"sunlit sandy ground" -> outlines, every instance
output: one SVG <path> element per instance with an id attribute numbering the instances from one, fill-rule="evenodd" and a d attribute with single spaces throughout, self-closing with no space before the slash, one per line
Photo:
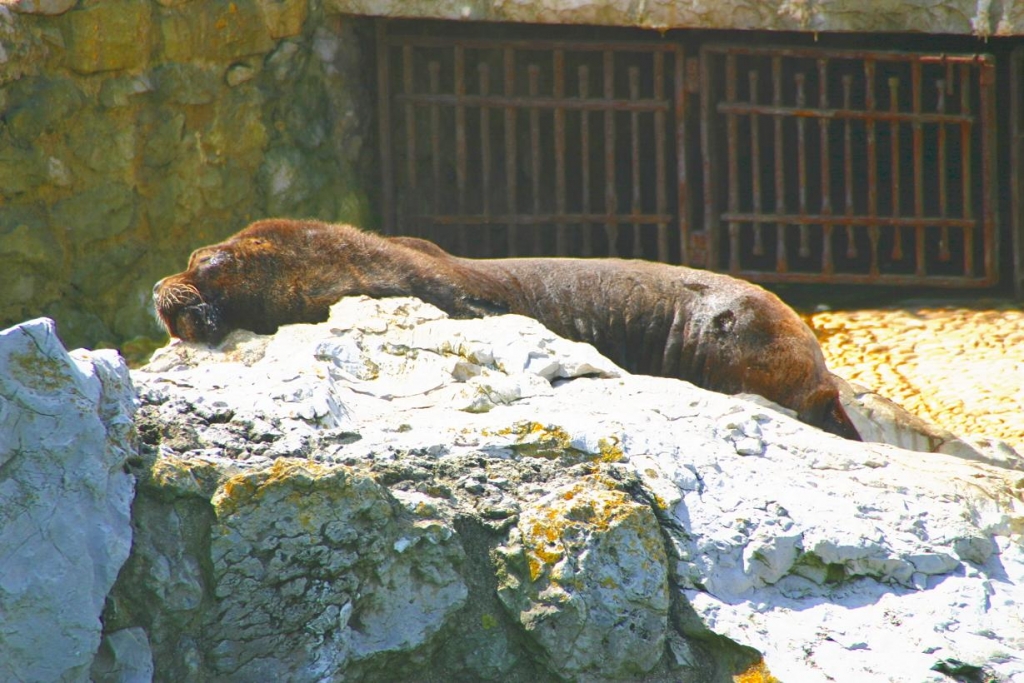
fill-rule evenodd
<path id="1" fill-rule="evenodd" d="M 819 312 L 805 316 L 818 335 L 830 369 L 847 380 L 861 384 L 897 402 L 910 411 L 960 435 L 971 434 L 998 437 L 1024 454 L 1024 312 L 1020 304 L 1009 302 L 987 302 L 976 307 L 946 306 L 925 304 L 894 308 Z"/>

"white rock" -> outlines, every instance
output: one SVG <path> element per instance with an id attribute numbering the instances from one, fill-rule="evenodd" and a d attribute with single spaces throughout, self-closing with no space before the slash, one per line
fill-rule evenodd
<path id="1" fill-rule="evenodd" d="M 514 316 L 455 322 L 416 300 L 349 299 L 335 306 L 328 324 L 284 327 L 275 337 L 261 340 L 263 359 L 237 364 L 238 348 L 259 345 L 250 335 L 196 363 L 196 351 L 177 345 L 182 378 L 169 393 L 195 400 L 201 395 L 249 411 L 259 395 L 281 398 L 280 385 L 292 386 L 295 405 L 327 405 L 313 417 L 266 405 L 259 415 L 284 429 L 312 434 L 333 423 L 360 433 L 362 440 L 337 449 L 344 458 L 383 457 L 386 452 L 415 451 L 429 457 L 482 454 L 495 458 L 553 457 L 576 452 L 580 458 L 618 460 L 633 469 L 676 523 L 662 528 L 675 555 L 675 581 L 708 629 L 763 652 L 770 671 L 785 681 L 941 680 L 931 665 L 950 658 L 986 666 L 1003 677 L 1024 676 L 1024 560 L 1021 538 L 1024 505 L 1019 474 L 997 465 L 1016 466 L 1016 459 L 913 452 L 887 445 L 845 441 L 806 426 L 763 399 L 721 396 L 676 380 L 626 375 L 586 346 L 559 340 L 533 321 Z M 902 436 L 877 410 L 869 415 L 881 432 L 915 445 L 918 435 Z M 586 656 L 561 653 L 563 674 L 587 670 Z M 233 365 L 233 380 L 211 385 L 218 359 Z M 467 491 L 487 492 L 486 480 L 467 478 Z M 564 643 L 553 635 L 548 648 Z M 146 385 L 174 375 L 165 372 Z"/>
<path id="2" fill-rule="evenodd" d="M 135 482 L 124 470 L 125 461 L 134 450 L 134 393 L 125 363 L 112 351 L 66 353 L 58 338 L 52 321 L 40 318 L 0 332 L 0 625 L 0 680 L 87 680 L 92 659 L 100 643 L 100 617 L 106 597 L 131 546 L 130 507 Z"/>

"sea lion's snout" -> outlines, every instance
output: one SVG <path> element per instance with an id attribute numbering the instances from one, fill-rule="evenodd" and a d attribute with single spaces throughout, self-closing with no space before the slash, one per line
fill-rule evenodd
<path id="1" fill-rule="evenodd" d="M 185 306 L 179 309 L 174 320 L 174 335 L 186 341 L 204 343 L 210 345 L 216 345 L 226 336 L 226 332 L 220 324 L 216 309 L 209 304 L 202 302 L 196 304 Z"/>
<path id="2" fill-rule="evenodd" d="M 155 284 L 153 290 L 154 307 L 159 319 L 171 336 L 187 341 L 215 344 L 222 340 L 225 335 L 215 308 L 207 302 L 197 288 L 192 284 L 179 280 L 180 276 L 172 276 L 162 279 Z"/>

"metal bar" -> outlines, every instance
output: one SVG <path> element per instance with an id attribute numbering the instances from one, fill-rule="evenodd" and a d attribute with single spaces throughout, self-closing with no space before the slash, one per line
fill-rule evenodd
<path id="1" fill-rule="evenodd" d="M 783 118 L 782 114 L 775 114 L 774 119 L 775 202 L 777 215 L 785 214 L 785 190 L 783 148 Z M 776 272 L 783 273 L 788 272 L 788 257 L 785 237 L 786 223 L 781 221 L 776 223 Z M 781 57 L 776 56 L 772 58 L 772 74 L 773 104 L 777 107 L 781 107 L 782 101 L 782 62 Z"/>
<path id="2" fill-rule="evenodd" d="M 722 216 L 723 220 L 733 220 L 743 222 L 750 222 L 756 219 L 764 221 L 779 221 L 797 225 L 831 224 L 839 226 L 850 225 L 882 226 L 893 225 L 915 228 L 921 226 L 929 226 L 941 224 L 956 228 L 967 228 L 976 226 L 975 219 L 949 218 L 941 221 L 934 217 L 914 217 L 908 216 L 896 217 L 881 215 L 872 216 L 856 215 L 840 215 L 775 213 L 761 214 L 724 212 Z"/>
<path id="3" fill-rule="evenodd" d="M 995 135 L 996 131 L 995 102 L 995 64 L 990 60 L 979 62 L 979 96 L 981 135 L 981 185 L 983 196 L 983 223 L 982 227 L 984 252 L 984 278 L 993 284 L 998 280 L 999 246 L 996 193 Z"/>
<path id="4" fill-rule="evenodd" d="M 609 219 L 616 214 L 615 151 L 615 140 L 614 111 L 609 108 L 604 111 L 604 150 L 605 172 L 605 213 Z M 612 100 L 614 93 L 614 53 L 607 49 L 603 54 L 603 76 L 604 96 L 606 100 Z M 617 240 L 618 234 L 617 223 L 609 220 L 605 223 L 605 228 L 608 242 L 608 256 L 617 256 Z"/>
<path id="5" fill-rule="evenodd" d="M 440 126 L 440 113 L 438 105 L 432 105 L 430 109 L 430 129 L 433 181 L 433 202 L 432 213 L 436 215 L 441 213 L 440 204 L 440 198 L 442 194 L 441 179 Z M 428 63 L 429 85 L 431 92 L 437 92 L 440 87 L 440 64 L 436 60 Z"/>
<path id="6" fill-rule="evenodd" d="M 869 117 L 866 122 L 867 128 L 868 182 L 868 216 L 873 222 L 877 217 L 877 155 L 875 117 Z M 864 65 L 865 73 L 865 106 L 868 112 L 875 112 L 876 105 L 874 92 L 875 78 L 875 60 L 867 60 Z M 876 276 L 879 272 L 878 248 L 880 233 L 877 223 L 870 223 L 868 230 L 870 249 L 870 273 Z"/>
<path id="7" fill-rule="evenodd" d="M 563 215 L 566 210 L 566 174 L 565 151 L 565 110 L 557 107 L 554 112 L 555 175 L 556 195 L 556 212 Z M 564 99 L 565 84 L 564 73 L 565 69 L 564 58 L 564 52 L 560 49 L 556 49 L 552 56 L 553 84 L 553 92 L 555 99 Z M 569 242 L 566 224 L 558 223 L 556 227 L 556 237 L 555 250 L 557 255 L 562 256 L 568 254 Z"/>
<path id="8" fill-rule="evenodd" d="M 655 136 L 655 211 L 659 214 L 664 214 L 667 208 L 666 185 L 665 138 L 665 117 L 663 112 L 655 112 L 654 116 Z M 654 97 L 661 100 L 664 96 L 664 54 L 660 52 L 654 54 Z M 658 261 L 669 262 L 669 246 L 668 223 L 662 222 L 657 225 L 657 245 Z"/>
<path id="9" fill-rule="evenodd" d="M 796 122 L 798 143 L 797 147 L 798 177 L 798 210 L 800 215 L 807 215 L 807 170 L 806 119 L 800 117 Z M 805 258 L 810 257 L 809 234 L 809 226 L 803 222 L 799 228 L 799 245 L 798 252 L 800 257 Z M 806 101 L 805 84 L 805 73 L 796 73 L 794 77 L 796 89 L 796 99 L 798 107 L 803 107 Z"/>
<path id="10" fill-rule="evenodd" d="M 626 225 L 635 221 L 645 226 L 673 220 L 672 214 L 666 213 L 615 214 L 570 212 L 563 214 L 542 212 L 535 214 L 477 214 L 455 215 L 443 214 L 431 217 L 433 222 L 440 225 L 454 225 L 462 223 L 482 224 L 486 225 L 513 224 L 518 226 L 539 225 L 546 223 L 563 222 L 568 224 L 609 223 L 616 225 Z M 750 214 L 736 214 L 740 218 Z"/>
<path id="11" fill-rule="evenodd" d="M 541 176 L 540 130 L 539 119 L 539 110 L 535 108 L 530 108 L 529 114 L 531 164 L 532 209 L 535 216 L 541 212 L 540 184 Z M 539 66 L 531 63 L 528 67 L 528 91 L 531 96 L 536 96 L 539 89 Z M 539 254 L 543 252 L 541 231 L 534 231 L 532 242 L 534 255 Z"/>
<path id="12" fill-rule="evenodd" d="M 844 122 L 844 178 L 845 200 L 845 211 L 847 219 L 852 219 L 855 211 L 855 205 L 853 193 L 853 182 L 851 121 L 847 118 Z M 855 236 L 852 224 L 848 223 L 845 231 L 847 243 L 846 255 L 847 259 L 855 259 L 858 254 L 855 240 Z M 848 108 L 851 100 L 852 76 L 844 75 L 842 80 L 844 107 Z"/>
<path id="13" fill-rule="evenodd" d="M 591 210 L 590 187 L 590 110 L 580 110 L 581 121 L 580 128 L 581 150 L 581 209 L 583 214 L 589 214 Z M 589 69 L 585 64 L 578 67 L 579 95 L 581 99 L 587 99 L 589 95 Z M 593 255 L 593 244 L 591 228 L 591 224 L 583 224 L 582 248 L 584 256 L 589 257 Z"/>
<path id="14" fill-rule="evenodd" d="M 703 48 L 706 52 L 722 54 L 729 52 L 739 55 L 783 57 L 816 58 L 826 54 L 833 59 L 857 60 L 878 59 L 900 62 L 975 64 L 983 62 L 985 57 L 977 55 L 939 55 L 931 53 L 884 50 L 803 48 L 798 47 L 762 46 L 737 43 L 708 45 Z M 551 50 L 560 48 L 583 52 L 601 52 L 605 51 L 650 53 L 675 51 L 676 47 L 672 42 L 656 43 L 645 41 L 618 40 L 612 41 L 591 41 L 512 39 L 504 40 L 458 38 L 457 42 L 467 49 L 491 50 L 495 49 L 534 50 Z M 437 47 L 450 48 L 454 42 L 450 36 L 389 34 L 384 37 L 388 45 L 409 44 L 418 47 Z"/>
<path id="15" fill-rule="evenodd" d="M 704 207 L 703 216 L 704 228 L 701 235 L 704 239 L 704 246 L 710 253 L 699 251 L 694 244 L 692 261 L 683 260 L 689 265 L 712 268 L 717 267 L 717 251 L 715 244 L 719 229 L 720 221 L 715 203 L 715 174 L 717 170 L 714 160 L 716 156 L 712 146 L 712 135 L 714 128 L 712 97 L 717 84 L 712 82 L 712 59 L 702 52 L 700 61 L 701 83 L 700 92 L 701 126 L 700 124 L 701 158 L 703 181 L 703 199 Z M 693 235 L 695 243 L 698 236 Z"/>
<path id="16" fill-rule="evenodd" d="M 690 208 L 686 162 L 686 134 L 685 111 L 684 55 L 681 47 L 676 46 L 675 51 L 673 83 L 674 111 L 674 130 L 676 158 L 676 190 L 678 230 L 680 242 L 680 264 L 691 265 L 689 240 L 691 233 Z"/>
<path id="17" fill-rule="evenodd" d="M 961 126 L 961 176 L 963 211 L 964 218 L 973 218 L 972 180 L 971 125 L 964 122 Z M 963 233 L 964 243 L 964 275 L 973 277 L 974 271 L 973 237 L 975 227 L 973 223 L 970 229 L 965 229 Z M 961 94 L 960 107 L 961 114 L 971 111 L 970 94 L 970 67 L 966 65 L 960 65 L 960 90 Z"/>
<path id="18" fill-rule="evenodd" d="M 834 60 L 838 59 L 859 61 L 919 62 L 923 64 L 941 64 L 949 62 L 960 64 L 975 65 L 986 61 L 986 56 L 977 54 L 963 55 L 955 55 L 887 50 L 846 49 L 786 47 L 773 44 L 768 46 L 734 43 L 736 44 L 717 44 L 705 46 L 704 50 L 714 53 L 787 58 L 817 58 L 825 55 Z"/>
<path id="19" fill-rule="evenodd" d="M 1022 193 L 1024 155 L 1022 148 L 1024 137 L 1022 129 L 1024 113 L 1024 93 L 1021 86 L 1021 80 L 1024 75 L 1024 46 L 1018 46 L 1012 51 L 1010 60 L 1011 126 L 1011 222 L 1013 251 L 1012 276 L 1015 296 L 1019 299 L 1024 299 L 1024 197 Z"/>
<path id="20" fill-rule="evenodd" d="M 511 104 L 505 108 L 505 159 L 507 194 L 507 205 L 509 218 L 506 233 L 506 252 L 509 257 L 518 255 L 517 224 L 517 193 L 516 108 Z M 515 84 L 515 54 L 512 48 L 506 48 L 503 52 L 504 84 L 504 92 L 510 103 L 514 102 Z"/>
<path id="21" fill-rule="evenodd" d="M 481 162 L 482 202 L 482 211 L 484 215 L 490 215 L 491 177 L 492 161 L 490 111 L 489 107 L 480 107 L 480 140 Z M 490 68 L 488 62 L 481 62 L 477 65 L 479 85 L 479 89 L 482 94 L 488 94 L 490 87 Z M 492 242 L 492 233 L 489 229 L 480 232 L 482 242 L 481 250 L 487 257 L 494 256 Z"/>
<path id="22" fill-rule="evenodd" d="M 606 51 L 652 53 L 674 51 L 674 45 L 668 42 L 659 44 L 646 41 L 631 41 L 627 40 L 607 41 L 542 40 L 520 39 L 496 40 L 459 38 L 454 40 L 449 36 L 409 35 L 389 35 L 386 39 L 389 44 L 409 44 L 419 47 L 437 47 L 450 48 L 455 40 L 465 48 L 485 50 L 502 49 L 544 51 L 562 48 L 582 52 L 601 52 Z"/>
<path id="23" fill-rule="evenodd" d="M 631 215 L 638 215 L 642 209 L 641 203 L 639 117 L 638 111 L 630 112 L 631 136 Z M 643 248 L 641 231 L 639 223 L 635 222 L 632 225 L 632 254 L 635 259 L 643 256 Z M 628 83 L 630 95 L 630 99 L 637 99 L 639 95 L 639 69 L 631 66 L 628 70 Z"/>
<path id="24" fill-rule="evenodd" d="M 973 122 L 974 117 L 957 114 L 920 113 L 916 114 L 904 111 L 895 112 L 879 111 L 872 113 L 862 110 L 842 108 L 818 108 L 760 105 L 750 105 L 743 103 L 734 103 L 722 102 L 715 107 L 720 113 L 778 115 L 794 118 L 854 119 L 884 121 L 916 122 L 932 124 L 937 123 L 956 123 Z"/>
<path id="25" fill-rule="evenodd" d="M 382 196 L 384 209 L 382 213 L 384 234 L 395 234 L 395 198 L 394 175 L 392 163 L 393 155 L 391 143 L 391 120 L 389 90 L 390 77 L 386 25 L 384 20 L 375 21 L 378 94 L 378 132 L 381 163 Z"/>
<path id="26" fill-rule="evenodd" d="M 762 214 L 761 159 L 761 154 L 759 135 L 759 114 L 753 113 L 750 120 L 750 137 L 752 194 L 753 214 L 758 215 Z M 754 237 L 752 252 L 756 257 L 764 254 L 763 233 L 763 228 L 760 221 L 755 221 L 753 225 Z M 759 94 L 759 75 L 756 69 L 752 69 L 748 73 L 749 95 L 750 101 L 757 101 Z"/>
<path id="27" fill-rule="evenodd" d="M 915 217 L 920 218 L 924 216 L 923 146 L 923 132 L 921 123 L 916 121 L 912 124 L 914 171 L 914 207 Z M 926 274 L 925 236 L 925 227 L 920 225 L 915 227 L 915 274 L 922 277 Z M 914 62 L 911 67 L 912 87 L 912 106 L 915 113 L 921 112 L 922 81 L 921 62 Z"/>
<path id="28" fill-rule="evenodd" d="M 454 94 L 436 93 L 416 93 L 407 96 L 400 93 L 394 97 L 401 102 L 410 100 L 419 105 L 434 104 L 453 106 L 460 104 L 471 107 L 486 106 L 498 107 L 515 106 L 522 108 L 555 109 L 560 108 L 568 110 L 588 109 L 602 112 L 609 107 L 622 111 L 638 111 L 643 112 L 668 111 L 672 105 L 668 102 L 642 98 L 635 101 L 622 98 L 609 97 L 587 101 L 581 101 L 575 98 L 565 97 L 561 98 L 543 95 L 514 97 L 492 94 L 487 96 L 466 94 L 460 98 Z"/>
<path id="29" fill-rule="evenodd" d="M 727 159 L 728 197 L 729 212 L 734 214 L 739 212 L 738 184 L 738 123 L 734 114 L 726 114 Z M 734 272 L 740 270 L 739 224 L 731 220 L 727 225 L 729 242 L 729 271 Z M 726 101 L 730 103 L 736 101 L 737 96 L 736 81 L 736 59 L 732 54 L 726 55 L 725 66 Z"/>
<path id="30" fill-rule="evenodd" d="M 571 110 L 584 109 L 603 111 L 609 106 L 622 111 L 668 111 L 671 105 L 667 101 L 652 99 L 640 99 L 635 101 L 617 98 L 583 101 L 574 98 L 546 96 L 528 97 L 513 97 L 498 95 L 464 95 L 461 99 L 453 94 L 414 93 L 409 95 L 400 93 L 395 95 L 395 99 L 400 102 L 412 101 L 417 104 L 439 104 L 454 106 L 459 103 L 472 107 L 486 106 L 499 107 L 513 106 Z M 873 119 L 877 121 L 900 121 L 928 123 L 946 123 L 955 124 L 973 122 L 974 117 L 960 114 L 921 113 L 916 115 L 910 112 L 877 112 L 873 114 L 858 109 L 840 108 L 814 108 L 724 102 L 716 104 L 718 113 L 749 115 L 755 113 L 762 115 L 779 115 L 796 118 L 864 119 Z"/>
<path id="31" fill-rule="evenodd" d="M 973 287 L 978 288 L 991 286 L 991 280 L 984 278 L 965 278 L 961 276 L 927 276 L 924 280 L 916 275 L 903 275 L 883 274 L 871 275 L 837 272 L 828 282 L 838 284 L 912 286 L 926 285 L 936 287 L 958 288 Z M 764 283 L 795 283 L 822 284 L 821 274 L 796 272 L 782 274 L 769 271 L 760 271 L 744 270 L 733 275 L 739 278 Z"/>
<path id="32" fill-rule="evenodd" d="M 405 106 L 406 142 L 406 173 L 410 188 L 415 191 L 418 184 L 416 162 L 417 164 L 416 143 L 416 113 L 415 106 L 408 102 Z M 403 92 L 411 94 L 413 91 L 413 77 L 414 73 L 413 54 L 411 46 L 403 46 L 402 54 L 403 64 Z"/>
<path id="33" fill-rule="evenodd" d="M 945 124 L 940 124 L 937 129 L 937 163 L 936 170 L 939 192 L 939 212 L 940 218 L 944 219 L 948 216 L 947 181 L 947 140 Z M 949 245 L 949 228 L 944 224 L 941 228 L 939 247 L 939 259 L 944 262 L 951 261 L 951 256 Z M 946 108 L 946 82 L 942 79 L 937 79 L 935 83 L 937 94 L 937 102 L 936 107 L 939 112 L 944 112 Z"/>
<path id="34" fill-rule="evenodd" d="M 831 216 L 832 212 L 831 197 L 831 160 L 829 149 L 828 120 L 819 117 L 821 185 L 821 214 L 825 216 Z M 822 271 L 824 275 L 829 276 L 834 272 L 834 265 L 832 249 L 832 235 L 833 227 L 831 223 L 824 223 L 822 227 Z M 828 99 L 827 60 L 823 58 L 817 59 L 819 92 L 818 99 L 819 107 L 828 107 Z"/>
<path id="35" fill-rule="evenodd" d="M 466 194 L 467 157 L 466 123 L 465 106 L 461 104 L 466 92 L 465 77 L 464 49 L 457 44 L 454 48 L 454 82 L 455 94 L 459 102 L 455 109 L 456 167 L 457 201 L 459 214 L 465 214 Z M 458 228 L 458 241 L 460 254 L 468 255 L 468 241 L 467 226 L 461 224 Z"/>
<path id="36" fill-rule="evenodd" d="M 891 145 L 891 165 L 890 178 L 892 197 L 892 216 L 897 219 L 901 212 L 901 174 L 900 163 L 901 159 L 900 144 L 900 122 L 893 122 L 891 126 L 891 133 L 890 137 Z M 894 112 L 899 110 L 899 77 L 890 77 L 888 81 L 890 102 L 890 110 Z M 893 226 L 894 242 L 891 256 L 895 260 L 902 260 L 903 256 L 902 243 L 902 233 L 898 226 Z"/>

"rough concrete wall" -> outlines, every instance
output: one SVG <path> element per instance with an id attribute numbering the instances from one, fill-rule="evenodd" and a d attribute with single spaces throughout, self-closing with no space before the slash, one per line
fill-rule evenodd
<path id="1" fill-rule="evenodd" d="M 778 0 L 544 0 L 324 0 L 330 11 L 400 18 L 423 18 L 552 24 L 582 24 L 652 28 L 751 29 L 789 31 L 808 31 L 905 32 L 986 36 L 999 35 L 1016 35 L 1024 33 L 1024 2 L 1013 0 L 1000 3 L 989 0 Z"/>
<path id="2" fill-rule="evenodd" d="M 150 311 L 150 288 L 159 277 L 183 269 L 190 249 L 225 237 L 253 219 L 270 215 L 312 216 L 372 224 L 366 192 L 367 131 L 371 124 L 359 21 L 323 15 L 318 3 L 305 0 L 158 0 L 17 0 L 0 2 L 0 293 L 0 327 L 43 314 L 57 319 L 60 336 L 71 347 L 117 344 L 131 352 L 133 338 L 163 337 Z"/>

